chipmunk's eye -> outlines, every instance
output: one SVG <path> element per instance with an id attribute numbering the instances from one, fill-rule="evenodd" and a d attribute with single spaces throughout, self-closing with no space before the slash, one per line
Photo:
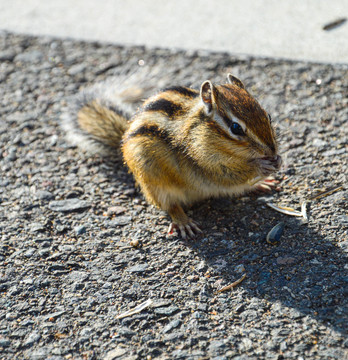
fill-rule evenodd
<path id="1" fill-rule="evenodd" d="M 270 123 L 272 123 L 272 119 L 270 114 L 268 114 L 268 116 Z"/>
<path id="2" fill-rule="evenodd" d="M 241 136 L 245 135 L 244 132 L 242 128 L 238 123 L 234 122 L 233 122 L 230 128 L 232 133 L 235 135 Z"/>

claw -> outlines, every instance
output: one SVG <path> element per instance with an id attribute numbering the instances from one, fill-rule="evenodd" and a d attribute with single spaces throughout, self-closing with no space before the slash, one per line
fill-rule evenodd
<path id="1" fill-rule="evenodd" d="M 172 223 L 169 225 L 168 232 L 167 230 L 168 235 L 172 235 L 175 229 L 174 223 Z"/>
<path id="2" fill-rule="evenodd" d="M 197 234 L 202 233 L 202 231 L 198 226 L 196 223 L 191 220 L 190 221 L 190 222 L 186 224 L 177 224 L 172 222 L 169 227 L 168 230 L 168 234 L 171 235 L 173 234 L 174 230 L 178 230 L 180 232 L 180 236 L 184 239 L 188 239 L 187 238 L 191 239 L 195 238 Z"/>
<path id="3" fill-rule="evenodd" d="M 261 184 L 257 184 L 255 187 L 255 189 L 260 191 L 267 192 L 271 192 L 272 190 L 272 188 L 266 184 L 264 183 L 259 183 Z"/>
<path id="4" fill-rule="evenodd" d="M 269 177 L 255 184 L 254 189 L 254 190 L 264 192 L 270 192 L 274 189 L 277 190 L 277 184 L 279 184 L 279 181 L 275 180 L 273 177 Z"/>
<path id="5" fill-rule="evenodd" d="M 190 238 L 194 238 L 195 236 L 195 235 L 191 227 L 189 226 L 191 225 L 186 225 L 185 227 L 187 231 Z"/>
<path id="6" fill-rule="evenodd" d="M 191 221 L 191 228 L 193 228 L 193 229 L 197 234 L 199 233 L 203 233 L 203 232 L 198 226 L 198 224 L 193 221 Z"/>
<path id="7" fill-rule="evenodd" d="M 187 235 L 186 237 L 186 233 L 184 225 L 179 225 L 178 227 L 180 231 L 180 234 L 183 239 L 186 239 Z"/>

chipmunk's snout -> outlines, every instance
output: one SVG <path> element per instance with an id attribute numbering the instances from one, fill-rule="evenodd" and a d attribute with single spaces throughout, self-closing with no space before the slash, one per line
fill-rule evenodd
<path id="1" fill-rule="evenodd" d="M 267 156 L 259 158 L 254 160 L 255 164 L 257 164 L 258 167 L 260 172 L 263 176 L 267 176 L 276 171 L 281 167 L 282 161 L 280 155 L 275 155 L 277 156 Z"/>
<path id="2" fill-rule="evenodd" d="M 279 169 L 281 167 L 282 163 L 282 159 L 280 155 L 275 155 L 277 156 L 268 156 L 263 158 L 263 160 L 265 160 L 271 164 L 275 169 Z"/>
<path id="3" fill-rule="evenodd" d="M 269 148 L 272 153 L 272 154 L 276 154 L 276 148 L 274 144 L 272 144 L 272 146 L 271 144 Z"/>
<path id="4" fill-rule="evenodd" d="M 270 158 L 272 158 L 278 156 L 277 152 L 278 152 L 277 146 L 276 144 L 272 142 L 273 143 L 268 143 L 266 147 L 263 148 L 264 156 Z"/>

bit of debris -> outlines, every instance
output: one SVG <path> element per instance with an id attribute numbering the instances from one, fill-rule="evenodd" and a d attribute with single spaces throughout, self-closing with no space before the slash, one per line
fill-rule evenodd
<path id="1" fill-rule="evenodd" d="M 271 230 L 267 235 L 266 240 L 269 244 L 273 245 L 278 244 L 283 233 L 285 227 L 285 223 L 283 222 L 281 222 L 279 223 L 271 229 Z"/>
<path id="2" fill-rule="evenodd" d="M 344 24 L 347 20 L 347 18 L 340 18 L 327 24 L 323 26 L 323 30 L 328 31 L 336 28 Z"/>
<path id="3" fill-rule="evenodd" d="M 308 202 L 322 198 L 342 189 L 344 189 L 342 185 L 329 189 L 309 198 L 308 200 L 304 200 L 301 204 L 301 211 L 297 211 L 292 208 L 288 207 L 278 206 L 271 203 L 266 203 L 266 205 L 272 208 L 277 211 L 287 215 L 294 216 L 303 217 L 307 222 L 308 220 L 307 207 Z"/>
<path id="4" fill-rule="evenodd" d="M 302 217 L 303 216 L 302 212 L 297 211 L 292 208 L 288 207 L 278 206 L 271 203 L 266 203 L 266 205 L 270 207 L 279 212 L 283 213 L 287 215 L 296 216 Z"/>
<path id="5" fill-rule="evenodd" d="M 242 282 L 246 277 L 246 272 L 242 277 L 231 284 L 228 285 L 223 287 L 217 291 L 219 293 L 229 290 L 233 288 Z"/>
<path id="6" fill-rule="evenodd" d="M 326 196 L 331 195 L 331 194 L 340 190 L 344 188 L 343 187 L 342 185 L 336 187 L 330 188 L 328 190 L 321 192 L 318 194 L 309 198 L 309 200 L 316 200 Z"/>
<path id="7" fill-rule="evenodd" d="M 308 221 L 307 206 L 307 201 L 303 201 L 301 205 L 301 213 L 303 218 L 307 221 Z"/>
<path id="8" fill-rule="evenodd" d="M 148 299 L 148 300 L 140 304 L 134 308 L 121 314 L 116 317 L 116 319 L 122 319 L 126 317 L 128 317 L 141 312 L 142 311 L 146 308 L 150 306 L 153 302 L 151 299 Z"/>

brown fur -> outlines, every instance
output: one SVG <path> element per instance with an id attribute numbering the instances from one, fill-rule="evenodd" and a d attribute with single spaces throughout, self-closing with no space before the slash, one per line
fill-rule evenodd
<path id="1" fill-rule="evenodd" d="M 80 109 L 77 115 L 78 121 L 80 128 L 97 140 L 102 142 L 107 145 L 112 147 L 119 148 L 122 137 L 129 126 L 127 120 L 122 116 L 102 105 L 97 101 L 93 101 Z"/>
<path id="2" fill-rule="evenodd" d="M 259 138 L 265 145 L 270 146 L 274 145 L 274 133 L 269 121 L 267 113 L 260 105 L 244 88 L 231 84 L 227 84 L 217 87 L 217 100 L 220 104 L 219 109 L 230 109 L 235 116 L 245 122 L 247 126 L 253 133 L 258 135 Z"/>
<path id="3" fill-rule="evenodd" d="M 118 147 L 122 138 L 122 151 L 125 161 L 148 201 L 164 210 L 168 211 L 174 223 L 180 226 L 191 226 L 191 221 L 183 211 L 182 206 L 207 197 L 241 192 L 248 188 L 248 182 L 261 174 L 260 170 L 253 159 L 276 155 L 277 145 L 267 114 L 253 97 L 246 91 L 242 82 L 234 77 L 230 77 L 230 84 L 213 86 L 209 81 L 202 85 L 201 93 L 188 88 L 179 87 L 166 90 L 155 95 L 147 100 L 129 123 L 121 116 L 95 101 L 84 106 L 78 113 L 78 121 L 81 128 L 98 140 L 114 147 Z M 244 122 L 247 128 L 245 136 L 239 140 L 233 136 L 215 120 L 214 116 L 226 117 L 231 114 Z"/>

